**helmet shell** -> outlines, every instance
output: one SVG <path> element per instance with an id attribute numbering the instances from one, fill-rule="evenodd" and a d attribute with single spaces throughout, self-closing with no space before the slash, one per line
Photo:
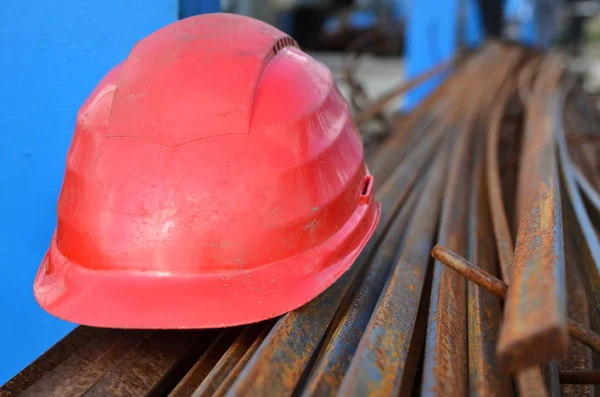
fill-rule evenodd
<path id="1" fill-rule="evenodd" d="M 230 326 L 265 320 L 297 308 L 324 291 L 349 268 L 377 226 L 380 209 L 373 200 L 372 179 L 365 165 L 361 138 L 328 68 L 299 49 L 291 38 L 271 26 L 243 15 L 209 14 L 186 18 L 161 29 L 137 43 L 125 61 L 109 72 L 79 110 L 58 205 L 58 224 L 49 249 L 35 279 L 34 293 L 42 308 L 65 320 L 93 326 L 128 328 L 202 328 Z"/>

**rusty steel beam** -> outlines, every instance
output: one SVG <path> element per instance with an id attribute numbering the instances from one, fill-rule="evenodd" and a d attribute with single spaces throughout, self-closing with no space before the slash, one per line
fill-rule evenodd
<path id="1" fill-rule="evenodd" d="M 562 227 L 562 215 L 558 169 L 554 146 L 554 132 L 552 126 L 552 113 L 554 108 L 547 98 L 549 87 L 558 83 L 556 60 L 550 56 L 542 67 L 527 105 L 527 121 L 525 127 L 520 169 L 517 213 L 520 220 L 514 257 L 512 278 L 497 348 L 501 367 L 508 372 L 515 372 L 536 365 L 543 364 L 566 353 L 568 349 L 568 334 L 566 306 L 566 295 Z"/>

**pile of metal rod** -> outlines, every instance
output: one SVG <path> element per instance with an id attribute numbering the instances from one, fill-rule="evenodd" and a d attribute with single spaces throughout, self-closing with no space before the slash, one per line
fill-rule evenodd
<path id="1" fill-rule="evenodd" d="M 357 353 L 382 342 L 392 347 L 367 352 L 373 361 L 354 358 L 345 377 L 355 390 L 387 389 L 386 393 L 402 390 L 402 379 L 413 378 L 415 373 L 406 373 L 406 358 L 390 368 L 387 353 L 408 350 L 406 343 L 424 332 L 421 393 L 439 395 L 529 395 L 595 395 L 593 384 L 600 384 L 599 360 L 600 300 L 600 248 L 597 232 L 600 227 L 600 171 L 597 154 L 600 135 L 600 115 L 576 78 L 564 69 L 564 60 L 557 54 L 540 54 L 517 46 L 492 44 L 462 63 L 438 90 L 406 120 L 400 135 L 392 136 L 373 160 L 372 170 L 380 181 L 395 164 L 393 144 L 400 144 L 408 154 L 420 151 L 426 162 L 410 164 L 418 176 L 402 207 L 410 208 L 411 218 L 406 221 L 403 244 Z M 368 367 L 379 362 L 395 383 L 377 381 Z M 419 321 L 413 294 L 421 295 L 421 305 L 429 298 L 426 316 Z M 433 255 L 437 260 L 431 267 L 424 252 L 435 242 Z M 424 278 L 427 271 L 432 271 L 430 285 Z M 465 285 L 464 277 L 474 282 Z"/>
<path id="2" fill-rule="evenodd" d="M 381 224 L 355 264 L 338 282 L 309 304 L 278 319 L 231 329 L 187 331 L 108 330 L 80 327 L 0 389 L 0 396 L 279 396 L 539 396 L 592 396 L 600 379 L 600 311 L 600 167 L 600 116 L 592 101 L 556 54 L 542 54 L 514 45 L 494 43 L 457 61 L 442 85 L 408 116 L 393 122 L 394 128 L 380 145 L 376 139 L 367 152 L 367 160 L 376 182 L 376 195 L 382 206 Z M 390 94 L 357 116 L 359 123 L 376 114 Z"/>

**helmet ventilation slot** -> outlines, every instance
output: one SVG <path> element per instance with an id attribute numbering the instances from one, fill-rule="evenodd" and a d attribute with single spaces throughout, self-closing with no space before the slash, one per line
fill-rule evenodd
<path id="1" fill-rule="evenodd" d="M 361 195 L 362 197 L 366 197 L 370 196 L 372 183 L 373 177 L 370 175 L 368 175 L 363 178 L 362 183 Z"/>
<path id="2" fill-rule="evenodd" d="M 295 40 L 288 36 L 287 36 L 277 40 L 277 41 L 272 48 L 273 56 L 275 55 L 282 49 L 290 46 L 298 48 L 298 44 Z"/>

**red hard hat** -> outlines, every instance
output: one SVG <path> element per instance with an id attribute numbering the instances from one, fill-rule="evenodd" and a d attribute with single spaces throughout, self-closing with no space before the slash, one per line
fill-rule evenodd
<path id="1" fill-rule="evenodd" d="M 380 207 L 373 201 L 371 177 L 364 163 L 362 142 L 329 69 L 297 48 L 294 41 L 276 28 L 247 17 L 224 14 L 209 14 L 181 20 L 157 31 L 136 44 L 126 60 L 108 73 L 80 109 L 67 159 L 65 178 L 59 200 L 57 229 L 35 279 L 34 293 L 39 304 L 53 315 L 72 322 L 94 326 L 128 328 L 206 328 L 238 325 L 268 319 L 302 306 L 335 282 L 351 265 L 372 234 L 379 219 Z"/>

